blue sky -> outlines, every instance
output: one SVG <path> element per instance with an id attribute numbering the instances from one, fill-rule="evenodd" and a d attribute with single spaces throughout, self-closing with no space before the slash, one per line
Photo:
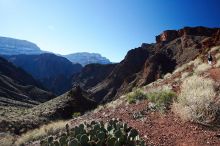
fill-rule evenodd
<path id="1" fill-rule="evenodd" d="M 113 62 L 117 62 L 121 61 L 129 50 L 139 46 L 143 43 L 151 43 L 155 42 L 155 36 L 159 34 L 164 30 L 169 29 L 178 29 L 187 26 L 197 26 L 220 27 L 220 0 L 0 0 L 0 36 L 10 37 L 28 40 L 37 44 L 41 49 L 61 54 L 67 54 L 77 52 L 97 52 L 108 58 Z"/>

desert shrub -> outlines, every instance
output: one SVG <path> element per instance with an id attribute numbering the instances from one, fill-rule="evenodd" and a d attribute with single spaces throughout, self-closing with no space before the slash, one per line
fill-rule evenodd
<path id="1" fill-rule="evenodd" d="M 172 108 L 175 113 L 181 117 L 179 118 L 181 118 L 186 121 L 205 122 L 211 121 L 216 117 L 218 105 L 215 105 L 215 98 L 214 100 L 215 94 L 214 85 L 214 81 L 210 79 L 201 77 L 194 75 L 184 80 L 182 85 L 180 94 L 177 98 L 177 99 L 174 103 Z"/>
<path id="2" fill-rule="evenodd" d="M 199 65 L 203 64 L 202 63 L 202 59 L 199 57 L 198 57 L 192 61 L 188 62 L 189 63 L 184 64 L 176 69 L 173 73 L 182 72 L 188 68 L 188 67 L 193 65 L 196 69 Z"/>
<path id="3" fill-rule="evenodd" d="M 75 112 L 72 114 L 72 118 L 75 118 L 81 116 L 81 113 L 79 112 Z"/>
<path id="4" fill-rule="evenodd" d="M 167 73 L 166 76 L 165 74 L 163 78 L 166 79 L 170 78 L 172 75 L 171 73 Z"/>
<path id="5" fill-rule="evenodd" d="M 188 66 L 188 64 L 183 64 L 185 65 L 180 66 L 176 69 L 175 70 L 173 73 L 173 74 L 184 71 Z"/>
<path id="6" fill-rule="evenodd" d="M 150 102 L 149 106 L 152 110 L 153 109 L 161 111 L 165 111 L 164 110 L 169 108 L 169 107 L 173 101 L 173 100 L 176 96 L 176 95 L 173 91 L 169 90 L 163 90 L 165 91 L 156 92 L 152 92 L 147 94 L 147 98 Z"/>
<path id="7" fill-rule="evenodd" d="M 194 67 L 196 67 L 201 64 L 202 64 L 202 59 L 199 57 L 197 57 L 194 61 L 193 59 L 193 63 Z"/>
<path id="8" fill-rule="evenodd" d="M 152 110 L 156 110 L 163 111 L 169 108 L 169 107 L 173 100 L 176 96 L 175 92 L 172 91 L 170 86 L 166 85 L 165 85 L 157 87 L 151 88 L 149 88 L 144 90 L 136 89 L 136 90 L 132 92 L 127 95 L 127 99 L 128 103 L 136 103 L 138 101 L 145 100 L 145 99 L 149 101 L 149 103 L 148 107 Z"/>
<path id="9" fill-rule="evenodd" d="M 198 73 L 198 75 L 210 69 L 211 69 L 211 65 L 208 64 L 208 63 L 205 63 L 198 65 L 196 69 L 195 67 L 195 70 L 194 70 L 197 75 Z"/>
<path id="10" fill-rule="evenodd" d="M 8 134 L 6 134 L 6 135 L 2 137 L 1 135 L 0 141 L 0 145 L 3 146 L 12 146 L 15 140 L 15 137 L 12 136 Z"/>
<path id="11" fill-rule="evenodd" d="M 216 54 L 215 56 L 217 60 L 216 65 L 215 63 L 215 67 L 220 67 L 220 53 Z"/>
<path id="12" fill-rule="evenodd" d="M 220 58 L 220 53 L 217 53 L 215 56 L 215 57 L 218 61 Z"/>
<path id="13" fill-rule="evenodd" d="M 215 65 L 215 67 L 220 67 L 220 59 L 218 60 L 217 61 Z"/>
<path id="14" fill-rule="evenodd" d="M 216 47 L 211 48 L 210 52 L 219 51 L 220 51 L 220 46 L 216 46 Z"/>
<path id="15" fill-rule="evenodd" d="M 151 86 L 148 85 L 143 88 L 143 93 L 145 94 L 153 92 L 158 92 L 162 91 L 171 90 L 172 88 L 173 87 L 169 84 L 163 84 L 158 86 L 154 86 L 152 83 Z M 154 84 L 156 83 L 155 81 Z"/>
<path id="16" fill-rule="evenodd" d="M 140 138 L 139 133 L 136 129 L 133 128 L 128 126 L 127 123 L 123 123 L 121 120 L 117 120 L 113 119 L 106 123 L 102 121 L 99 122 L 95 121 L 91 121 L 91 123 L 87 123 L 85 122 L 72 128 L 67 124 L 66 127 L 66 131 L 59 134 L 57 137 L 49 136 L 41 140 L 40 145 L 41 143 L 41 146 L 49 145 L 72 146 L 103 146 L 101 145 L 107 146 L 134 145 L 145 146 L 145 142 Z"/>
<path id="17" fill-rule="evenodd" d="M 194 73 L 188 72 L 183 72 L 181 75 L 181 80 L 183 80 L 192 75 Z"/>
<path id="18" fill-rule="evenodd" d="M 127 95 L 127 100 L 129 104 L 133 103 L 137 103 L 136 102 L 141 100 L 146 99 L 146 95 L 143 93 L 144 92 L 139 89 L 136 89 L 136 90 L 132 92 Z"/>

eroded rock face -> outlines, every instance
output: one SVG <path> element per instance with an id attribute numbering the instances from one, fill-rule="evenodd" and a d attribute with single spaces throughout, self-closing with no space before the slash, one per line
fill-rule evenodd
<path id="1" fill-rule="evenodd" d="M 161 34 L 157 36 L 156 37 L 156 42 L 158 43 L 167 41 L 171 41 L 180 37 L 183 37 L 185 35 L 202 36 L 205 36 L 210 37 L 218 33 L 219 29 L 217 28 L 209 28 L 203 27 L 199 26 L 201 27 L 184 27 L 183 29 L 177 30 L 167 30 L 165 31 Z"/>
<path id="2" fill-rule="evenodd" d="M 80 71 L 82 72 L 77 73 L 72 76 L 72 85 L 81 85 L 79 86 L 86 90 L 88 89 L 95 86 L 96 85 L 107 77 L 112 71 L 117 64 L 88 64 Z"/>
<path id="3" fill-rule="evenodd" d="M 168 31 L 164 31 L 163 33 L 158 36 L 156 36 L 156 42 L 159 43 L 165 41 L 171 41 L 179 37 L 178 31 L 172 30 L 166 30 Z"/>

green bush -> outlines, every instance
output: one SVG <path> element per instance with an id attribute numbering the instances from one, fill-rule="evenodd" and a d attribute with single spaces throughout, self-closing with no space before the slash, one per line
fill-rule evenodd
<path id="1" fill-rule="evenodd" d="M 136 101 L 140 101 L 141 100 L 146 99 L 146 94 L 145 94 L 139 89 L 136 90 L 128 94 L 127 99 L 127 100 L 129 104 L 134 103 L 136 103 Z"/>
<path id="2" fill-rule="evenodd" d="M 147 99 L 150 101 L 151 105 L 151 109 L 159 110 L 163 110 L 162 111 L 168 108 L 172 102 L 174 97 L 176 97 L 176 96 L 175 92 L 171 91 L 172 90 L 167 90 L 155 92 L 150 92 L 145 94 L 144 92 L 139 89 L 136 89 L 136 90 L 128 94 L 127 98 L 128 104 L 135 103 L 142 100 Z"/>
<path id="3" fill-rule="evenodd" d="M 147 98 L 152 104 L 151 108 L 157 110 L 163 111 L 169 108 L 169 107 L 173 101 L 173 100 L 176 96 L 175 92 L 174 92 L 170 90 L 164 90 L 166 91 L 155 92 L 149 93 L 147 94 Z"/>

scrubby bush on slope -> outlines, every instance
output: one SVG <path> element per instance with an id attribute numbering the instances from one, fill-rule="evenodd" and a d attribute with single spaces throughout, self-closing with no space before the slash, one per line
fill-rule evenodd
<path id="1" fill-rule="evenodd" d="M 177 100 L 173 105 L 173 109 L 175 113 L 179 115 L 182 119 L 188 121 L 203 122 L 207 123 L 213 121 L 216 117 L 217 112 L 219 107 L 216 102 L 216 95 L 214 87 L 214 81 L 210 79 L 194 75 L 190 77 L 185 80 L 184 81 L 181 87 L 181 91 L 179 96 L 178 96 Z"/>
<path id="2" fill-rule="evenodd" d="M 151 104 L 151 107 L 149 108 L 153 108 L 160 111 L 163 111 L 169 108 L 170 105 L 172 104 L 173 100 L 176 96 L 177 95 L 173 92 L 169 90 L 165 90 L 165 91 L 154 92 L 150 93 L 147 94 L 147 97 Z"/>
<path id="3" fill-rule="evenodd" d="M 176 94 L 172 91 L 169 89 L 163 89 L 157 90 L 157 89 L 150 91 L 146 92 L 146 93 L 141 90 L 142 89 L 138 89 L 128 94 L 127 99 L 128 103 L 136 103 L 138 101 L 144 100 L 144 99 L 149 101 L 149 108 L 153 110 L 158 110 L 163 111 L 168 108 L 171 104 L 173 100 L 176 96 Z"/>
<path id="4" fill-rule="evenodd" d="M 220 67 L 220 53 L 219 53 L 215 55 L 216 61 L 217 59 L 215 66 L 216 67 Z"/>
<path id="5" fill-rule="evenodd" d="M 132 104 L 130 103 L 136 103 L 136 102 L 141 100 L 146 99 L 146 94 L 142 93 L 144 92 L 139 89 L 136 90 L 128 94 L 127 97 L 128 103 Z"/>

